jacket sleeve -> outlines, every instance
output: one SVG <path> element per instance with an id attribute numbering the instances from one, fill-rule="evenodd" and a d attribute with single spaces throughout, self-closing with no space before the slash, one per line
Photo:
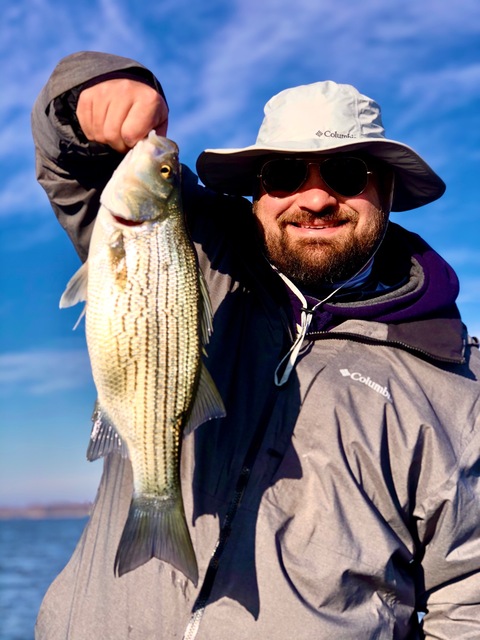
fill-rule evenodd
<path id="1" fill-rule="evenodd" d="M 460 462 L 458 471 L 443 484 L 432 498 L 424 520 L 419 521 L 419 531 L 425 550 L 422 566 L 424 592 L 423 597 L 426 614 L 423 621 L 424 637 L 430 640 L 472 640 L 480 637 L 480 441 L 478 436 L 480 422 L 477 418 L 475 446 L 469 446 L 469 453 Z"/>
<path id="2" fill-rule="evenodd" d="M 50 78 L 36 100 L 32 113 L 32 132 L 35 145 L 36 175 L 39 182 L 46 192 L 57 218 L 69 236 L 82 260 L 86 259 L 94 219 L 98 210 L 100 193 L 123 156 L 106 145 L 88 142 L 81 130 L 75 115 L 77 98 L 82 89 L 103 80 L 119 77 L 130 77 L 147 83 L 163 95 L 159 82 L 147 69 L 137 62 L 123 57 L 94 52 L 79 52 L 62 59 L 54 70 Z"/>

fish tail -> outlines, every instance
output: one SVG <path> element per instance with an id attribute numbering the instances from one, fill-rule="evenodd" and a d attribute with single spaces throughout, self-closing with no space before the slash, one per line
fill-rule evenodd
<path id="1" fill-rule="evenodd" d="M 196 558 L 186 521 L 181 496 L 162 504 L 157 497 L 151 497 L 139 496 L 132 499 L 128 516 L 118 548 L 115 560 L 115 574 L 120 576 L 139 567 L 154 557 L 169 563 L 180 571 L 196 585 L 198 580 L 198 570 Z"/>

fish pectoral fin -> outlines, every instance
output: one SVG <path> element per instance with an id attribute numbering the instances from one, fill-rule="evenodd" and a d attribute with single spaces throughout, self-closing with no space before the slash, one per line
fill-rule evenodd
<path id="1" fill-rule="evenodd" d="M 183 504 L 180 496 L 163 504 L 158 498 L 140 495 L 133 497 L 128 516 L 117 551 L 114 568 L 115 574 L 119 577 L 141 566 L 154 557 L 167 562 L 180 571 L 196 585 L 198 581 L 198 569 L 195 554 L 185 518 Z"/>
<path id="2" fill-rule="evenodd" d="M 117 431 L 105 412 L 97 401 L 94 410 L 92 417 L 93 424 L 89 444 L 87 451 L 87 460 L 93 461 L 114 452 L 119 453 L 123 458 L 128 458 L 128 448 L 120 437 Z"/>
<path id="3" fill-rule="evenodd" d="M 200 425 L 209 420 L 217 418 L 225 417 L 226 413 L 222 399 L 218 390 L 210 374 L 203 363 L 201 365 L 199 382 L 196 397 L 188 421 L 184 428 L 184 435 L 187 435 Z"/>
<path id="4" fill-rule="evenodd" d="M 78 303 L 87 300 L 88 265 L 88 260 L 80 268 L 72 277 L 69 281 L 64 292 L 61 297 L 59 305 L 60 308 L 65 308 L 73 306 Z"/>

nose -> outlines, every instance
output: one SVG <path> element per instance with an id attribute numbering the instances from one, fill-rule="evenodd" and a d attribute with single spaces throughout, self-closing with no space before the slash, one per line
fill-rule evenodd
<path id="1" fill-rule="evenodd" d="M 313 211 L 321 211 L 326 208 L 337 206 L 338 202 L 336 194 L 326 185 L 321 176 L 319 166 L 315 163 L 309 164 L 307 179 L 297 193 L 297 205 Z"/>

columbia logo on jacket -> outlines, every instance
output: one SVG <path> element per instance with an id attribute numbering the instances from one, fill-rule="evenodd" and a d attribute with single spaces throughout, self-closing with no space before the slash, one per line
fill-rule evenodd
<path id="1" fill-rule="evenodd" d="M 373 381 L 370 376 L 366 376 L 359 372 L 355 372 L 351 373 L 348 369 L 340 369 L 340 372 L 343 377 L 349 377 L 353 380 L 367 386 L 384 397 L 390 402 L 392 402 L 392 398 L 390 393 L 387 387 L 383 386 L 378 383 Z"/>

